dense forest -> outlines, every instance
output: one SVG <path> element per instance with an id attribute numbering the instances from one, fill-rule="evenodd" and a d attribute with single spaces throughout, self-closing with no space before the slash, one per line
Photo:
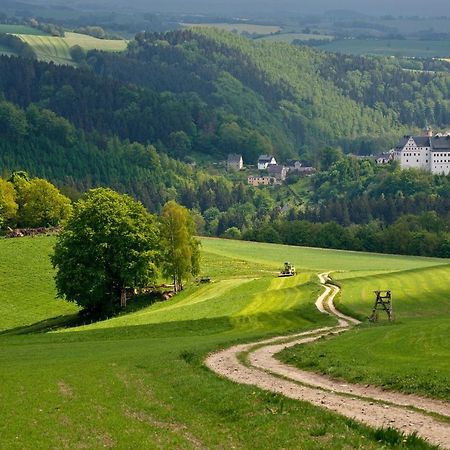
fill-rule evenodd
<path id="1" fill-rule="evenodd" d="M 25 107 L 32 103 L 37 103 L 63 116 L 79 128 L 146 144 L 160 142 L 168 153 L 177 158 L 192 153 L 221 158 L 231 151 L 239 151 L 250 164 L 259 153 L 273 152 L 276 156 L 284 158 L 301 155 L 309 159 L 320 145 L 341 146 L 345 151 L 360 154 L 376 153 L 392 146 L 402 133 L 429 124 L 442 128 L 450 124 L 450 73 L 406 70 L 393 58 L 344 57 L 281 43 L 254 42 L 233 34 L 207 29 L 200 29 L 159 34 L 139 33 L 125 54 L 89 52 L 81 70 L 29 61 L 1 58 L 0 88 L 8 100 Z"/>
<path id="2" fill-rule="evenodd" d="M 400 170 L 396 163 L 386 166 L 379 166 L 369 160 L 341 156 L 325 170 L 320 172 L 309 180 L 310 195 L 306 203 L 294 205 L 283 213 L 274 216 L 272 221 L 249 227 L 242 235 L 245 239 L 289 244 L 381 252 L 450 257 L 450 176 L 439 176 L 414 170 Z"/>
<path id="3" fill-rule="evenodd" d="M 26 170 L 30 175 L 48 178 L 72 198 L 93 186 L 108 186 L 139 199 L 154 213 L 169 200 L 174 199 L 195 211 L 197 231 L 202 234 L 344 248 L 446 256 L 449 236 L 449 178 L 411 171 L 400 171 L 396 164 L 378 168 L 372 161 L 345 156 L 348 152 L 368 154 L 386 150 L 405 132 L 428 123 L 443 128 L 450 124 L 449 73 L 405 71 L 394 59 L 349 57 L 341 58 L 307 48 L 275 43 L 253 42 L 233 34 L 210 30 L 196 30 L 156 34 L 139 34 L 123 55 L 90 51 L 79 68 L 53 65 L 26 58 L 0 57 L 0 169 L 5 179 L 15 170 Z M 303 194 L 294 199 L 289 190 L 275 188 L 257 189 L 250 187 L 217 170 L 215 176 L 198 167 L 220 162 L 231 152 L 242 153 L 247 164 L 254 164 L 257 156 L 263 153 L 275 154 L 281 160 L 296 156 L 313 164 L 319 170 L 315 176 L 291 183 L 303 185 Z M 400 227 L 407 238 L 404 245 L 393 245 L 389 238 Z M 303 236 L 296 227 L 307 227 L 309 231 Z M 330 240 L 319 239 L 325 233 Z"/>

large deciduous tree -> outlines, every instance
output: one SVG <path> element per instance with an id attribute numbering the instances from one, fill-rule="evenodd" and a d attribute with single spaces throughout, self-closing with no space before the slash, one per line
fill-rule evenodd
<path id="1" fill-rule="evenodd" d="M 19 211 L 19 221 L 21 225 L 29 227 L 41 227 L 56 226 L 68 217 L 71 209 L 71 201 L 65 196 L 52 184 L 45 179 L 34 178 L 29 181 L 22 178 L 16 184 L 16 189 L 18 193 Z"/>
<path id="2" fill-rule="evenodd" d="M 188 210 L 174 201 L 169 201 L 164 207 L 160 219 L 160 226 L 162 261 L 162 267 L 164 275 L 169 276 L 173 279 L 174 286 L 174 290 L 177 291 L 183 288 L 183 280 L 192 275 L 198 274 L 199 270 L 200 254 L 199 250 L 200 242 L 194 237 L 195 229 L 195 224 L 193 219 Z"/>
<path id="3" fill-rule="evenodd" d="M 147 286 L 155 281 L 157 276 L 157 268 L 155 264 L 158 254 L 158 227 L 156 219 L 146 211 L 142 204 L 125 195 L 121 195 L 109 189 L 99 188 L 90 191 L 75 204 L 73 213 L 58 238 L 52 259 L 53 264 L 57 271 L 55 278 L 58 296 L 77 303 L 91 313 L 102 314 L 114 310 L 120 303 L 123 307 L 123 295 L 126 288 L 135 288 Z"/>

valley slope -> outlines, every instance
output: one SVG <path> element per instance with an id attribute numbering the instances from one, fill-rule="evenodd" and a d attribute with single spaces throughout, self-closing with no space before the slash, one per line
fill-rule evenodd
<path id="1" fill-rule="evenodd" d="M 269 438 L 277 447 L 296 448 L 300 439 L 308 449 L 332 445 L 377 448 L 384 439 L 390 439 L 393 448 L 402 448 L 401 439 L 369 429 L 330 412 L 249 387 L 235 385 L 205 370 L 202 362 L 205 355 L 215 349 L 264 336 L 304 330 L 334 324 L 333 320 L 319 313 L 313 305 L 320 289 L 315 273 L 326 270 L 340 271 L 341 277 L 352 281 L 367 279 L 367 291 L 375 285 L 372 278 L 376 275 L 378 285 L 411 270 L 424 278 L 416 277 L 416 291 L 436 296 L 437 301 L 424 302 L 430 314 L 440 314 L 446 303 L 441 294 L 422 282 L 435 270 L 448 277 L 448 260 L 365 254 L 207 239 L 203 240 L 203 274 L 212 277 L 212 284 L 190 286 L 181 294 L 169 302 L 157 303 L 104 322 L 47 333 L 48 327 L 62 326 L 75 310 L 63 302 L 53 300 L 52 272 L 47 260 L 54 238 L 40 237 L 0 241 L 0 269 L 3 279 L 16 281 L 5 285 L 1 292 L 3 305 L 0 342 L 3 362 L 0 369 L 3 386 L 0 395 L 2 403 L 11 407 L 2 409 L 0 438 L 3 446 L 19 445 L 23 448 L 52 446 L 63 441 L 69 446 L 82 444 L 90 447 L 132 445 L 138 448 L 164 446 L 189 448 L 231 446 L 238 448 L 262 448 Z M 390 358 L 401 357 L 404 365 L 414 364 L 415 336 L 402 332 L 410 321 L 407 307 L 398 310 L 398 324 L 357 329 L 352 339 L 363 342 L 367 334 L 395 330 L 405 342 L 402 348 L 391 347 Z M 280 254 L 296 264 L 301 275 L 294 278 L 280 279 L 275 277 L 281 263 Z M 21 269 L 11 263 L 11 255 L 34 254 L 33 258 L 22 260 Z M 436 365 L 435 370 L 442 377 L 447 376 L 448 367 Z M 343 335 L 329 344 L 338 346 L 348 338 Z M 422 333 L 426 340 L 430 329 L 424 319 Z M 356 307 L 349 303 L 348 308 L 365 313 L 366 306 Z M 37 276 L 31 289 L 29 277 L 31 271 Z M 18 312 L 12 319 L 10 313 L 13 307 Z M 347 294 L 343 279 L 343 300 Z M 378 372 L 386 368 L 380 363 Z"/>

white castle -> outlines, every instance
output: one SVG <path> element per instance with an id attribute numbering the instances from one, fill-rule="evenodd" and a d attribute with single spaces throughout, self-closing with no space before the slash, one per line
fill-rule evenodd
<path id="1" fill-rule="evenodd" d="M 444 134 L 439 134 L 433 135 L 432 129 L 427 129 L 424 136 L 404 136 L 394 150 L 394 159 L 399 160 L 401 169 L 406 169 L 413 168 L 427 171 L 433 174 L 446 175 L 450 174 L 450 133 Z"/>

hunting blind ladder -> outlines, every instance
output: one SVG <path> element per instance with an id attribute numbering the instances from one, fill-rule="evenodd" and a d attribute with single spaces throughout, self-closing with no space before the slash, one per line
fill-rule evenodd
<path id="1" fill-rule="evenodd" d="M 371 317 L 368 319 L 373 322 L 378 322 L 378 311 L 384 311 L 387 313 L 389 321 L 393 321 L 394 319 L 392 304 L 391 290 L 380 291 L 382 290 L 377 290 L 373 292 L 376 294 L 376 298 Z"/>

